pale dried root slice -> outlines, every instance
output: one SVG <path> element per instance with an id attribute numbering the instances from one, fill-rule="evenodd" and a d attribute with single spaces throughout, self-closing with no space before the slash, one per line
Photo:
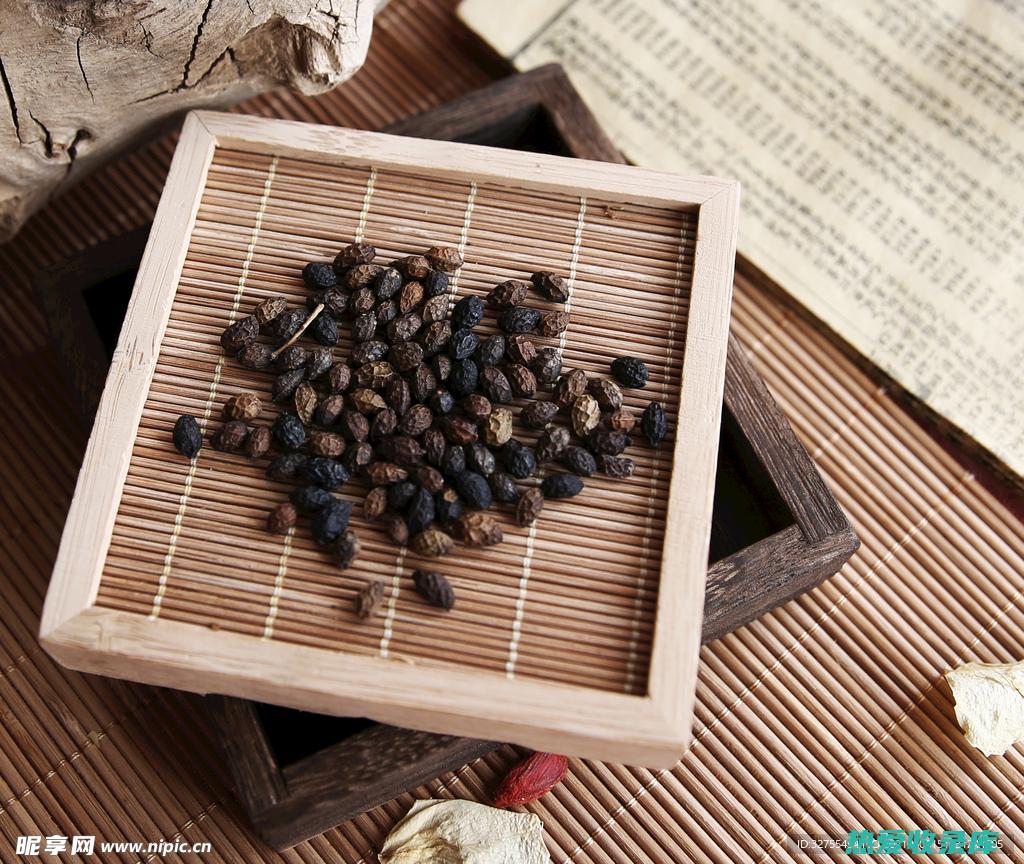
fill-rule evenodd
<path id="1" fill-rule="evenodd" d="M 956 718 L 968 742 L 987 756 L 1001 755 L 1017 742 L 1024 741 L 1024 661 L 1010 664 L 994 664 L 968 663 L 944 673 L 954 696 Z"/>

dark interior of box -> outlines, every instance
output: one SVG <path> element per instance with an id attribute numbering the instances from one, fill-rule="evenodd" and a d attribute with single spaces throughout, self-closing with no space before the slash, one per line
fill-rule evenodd
<path id="1" fill-rule="evenodd" d="M 732 414 L 726 409 L 723 414 L 710 548 L 710 563 L 714 563 L 793 524 L 792 516 Z M 280 765 L 288 765 L 313 754 L 368 727 L 372 722 L 361 718 L 338 718 L 269 705 L 259 704 L 258 712 L 271 747 Z M 571 155 L 547 111 L 541 106 L 529 106 L 477 132 L 459 136 L 457 140 L 529 151 Z M 108 354 L 113 351 L 134 283 L 135 269 L 126 270 L 83 289 L 84 299 Z"/>

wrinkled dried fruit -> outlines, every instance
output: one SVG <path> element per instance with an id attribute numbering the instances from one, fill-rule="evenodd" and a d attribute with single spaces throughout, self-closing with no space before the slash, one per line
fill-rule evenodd
<path id="1" fill-rule="evenodd" d="M 379 486 L 388 485 L 405 480 L 408 476 L 408 472 L 403 468 L 393 463 L 379 461 L 375 461 L 366 466 L 365 474 L 373 486 Z"/>
<path id="2" fill-rule="evenodd" d="M 526 299 L 530 283 L 520 280 L 510 279 L 496 285 L 487 295 L 487 303 L 495 309 L 505 309 L 522 304 Z"/>
<path id="3" fill-rule="evenodd" d="M 625 433 L 597 427 L 586 436 L 587 444 L 595 454 L 618 456 L 631 442 L 630 437 Z"/>
<path id="4" fill-rule="evenodd" d="M 344 438 L 340 434 L 316 430 L 309 435 L 309 446 L 310 452 L 317 456 L 336 458 L 342 455 L 346 446 Z"/>
<path id="5" fill-rule="evenodd" d="M 636 357 L 624 356 L 611 361 L 611 372 L 622 385 L 631 388 L 643 388 L 649 380 L 649 370 L 645 363 Z"/>
<path id="6" fill-rule="evenodd" d="M 411 545 L 414 552 L 425 557 L 439 557 L 448 553 L 452 546 L 452 540 L 447 534 L 437 529 L 428 529 L 413 536 Z"/>
<path id="7" fill-rule="evenodd" d="M 346 409 L 342 412 L 337 424 L 346 440 L 356 442 L 363 442 L 369 437 L 369 421 L 365 416 L 352 409 Z"/>
<path id="8" fill-rule="evenodd" d="M 526 335 L 520 334 L 512 336 L 507 339 L 507 356 L 514 362 L 520 363 L 523 365 L 530 366 L 536 358 L 538 351 L 534 343 Z"/>
<path id="9" fill-rule="evenodd" d="M 397 317 L 387 325 L 387 334 L 392 343 L 402 341 L 408 341 L 414 338 L 422 326 L 423 322 L 421 317 L 415 312 L 411 312 Z"/>
<path id="10" fill-rule="evenodd" d="M 467 396 L 459 402 L 459 407 L 466 416 L 477 423 L 484 421 L 491 413 L 492 407 L 489 399 L 482 395 L 473 393 Z"/>
<path id="11" fill-rule="evenodd" d="M 325 398 L 317 407 L 314 419 L 318 425 L 325 426 L 332 426 L 337 422 L 343 411 L 345 406 L 345 397 L 341 394 L 333 394 Z"/>
<path id="12" fill-rule="evenodd" d="M 561 334 L 567 329 L 570 323 L 570 314 L 563 310 L 546 312 L 541 319 L 539 327 L 542 334 L 548 337 L 553 337 Z"/>
<path id="13" fill-rule="evenodd" d="M 412 372 L 409 380 L 411 393 L 415 401 L 422 402 L 426 401 L 429 397 L 437 388 L 437 380 L 431 369 L 425 365 L 421 365 Z"/>
<path id="14" fill-rule="evenodd" d="M 537 379 L 530 369 L 520 364 L 512 363 L 506 369 L 506 375 L 514 395 L 521 398 L 532 398 L 537 392 Z"/>
<path id="15" fill-rule="evenodd" d="M 226 452 L 239 452 L 245 444 L 249 434 L 249 428 L 244 421 L 227 421 L 212 438 L 213 446 L 217 449 Z"/>
<path id="16" fill-rule="evenodd" d="M 552 426 L 544 431 L 538 438 L 535 450 L 538 462 L 552 461 L 560 457 L 570 442 L 570 434 L 567 428 L 559 426 Z"/>
<path id="17" fill-rule="evenodd" d="M 439 270 L 432 270 L 426 277 L 421 280 L 423 282 L 427 297 L 434 298 L 448 293 L 450 281 L 447 274 Z"/>
<path id="18" fill-rule="evenodd" d="M 306 372 L 304 368 L 299 368 L 287 371 L 276 377 L 272 389 L 272 398 L 274 402 L 279 403 L 286 401 L 292 398 L 297 388 L 305 379 Z"/>
<path id="19" fill-rule="evenodd" d="M 445 450 L 443 458 L 441 460 L 440 469 L 444 475 L 453 478 L 466 470 L 465 450 L 459 445 L 449 445 Z"/>
<path id="20" fill-rule="evenodd" d="M 300 419 L 295 414 L 280 414 L 275 420 L 271 428 L 272 437 L 282 450 L 298 450 L 306 443 L 306 430 Z"/>
<path id="21" fill-rule="evenodd" d="M 567 301 L 570 295 L 570 289 L 568 281 L 563 277 L 547 271 L 539 271 L 531 275 L 531 281 L 536 289 L 548 299 L 554 302 L 563 303 Z"/>
<path id="22" fill-rule="evenodd" d="M 356 315 L 358 316 L 353 320 L 351 329 L 353 342 L 358 343 L 373 339 L 377 330 L 378 321 L 376 316 L 373 311 L 369 311 Z"/>
<path id="23" fill-rule="evenodd" d="M 307 287 L 315 291 L 323 291 L 334 287 L 337 283 L 337 275 L 333 267 L 328 262 L 308 262 L 302 270 L 302 279 Z"/>
<path id="24" fill-rule="evenodd" d="M 429 529 L 435 518 L 435 508 L 433 496 L 427 489 L 414 487 L 414 492 L 407 506 L 405 517 L 410 533 L 417 535 Z"/>
<path id="25" fill-rule="evenodd" d="M 389 347 L 387 343 L 381 340 L 369 340 L 359 344 L 352 349 L 351 356 L 351 361 L 358 367 L 371 363 L 383 360 L 388 355 Z"/>
<path id="26" fill-rule="evenodd" d="M 506 472 L 502 471 L 495 471 L 488 479 L 494 500 L 504 503 L 515 503 L 518 499 L 520 494 L 514 478 Z"/>
<path id="27" fill-rule="evenodd" d="M 444 529 L 450 529 L 454 523 L 464 512 L 463 503 L 454 489 L 449 488 L 435 494 L 435 517 Z"/>
<path id="28" fill-rule="evenodd" d="M 404 379 L 396 378 L 389 383 L 385 390 L 385 400 L 390 408 L 395 411 L 396 415 L 401 419 L 406 414 L 411 406 L 412 402 L 411 392 L 408 384 Z"/>
<path id="29" fill-rule="evenodd" d="M 491 516 L 482 512 L 477 511 L 464 514 L 456 520 L 452 527 L 452 531 L 455 537 L 467 546 L 474 547 L 485 547 L 499 544 L 503 539 L 503 534 L 500 524 Z"/>
<path id="30" fill-rule="evenodd" d="M 336 500 L 329 492 L 317 486 L 309 485 L 295 488 L 289 495 L 290 500 L 300 512 L 307 513 L 316 512 L 329 505 Z"/>
<path id="31" fill-rule="evenodd" d="M 571 413 L 571 418 L 573 429 L 578 436 L 582 438 L 586 437 L 590 431 L 597 427 L 601 419 L 600 407 L 596 399 L 588 394 L 583 394 L 576 399 L 572 406 Z"/>
<path id="32" fill-rule="evenodd" d="M 397 514 L 389 513 L 385 513 L 380 521 L 388 537 L 396 544 L 401 546 L 407 545 L 409 538 L 409 532 L 405 520 Z"/>
<path id="33" fill-rule="evenodd" d="M 512 434 L 513 420 L 511 412 L 507 409 L 498 407 L 492 409 L 482 428 L 482 435 L 485 442 L 492 446 L 501 446 L 510 440 Z"/>
<path id="34" fill-rule="evenodd" d="M 282 313 L 267 325 L 266 330 L 280 344 L 286 343 L 291 337 L 295 335 L 306 321 L 307 311 L 300 309 L 292 309 Z"/>
<path id="35" fill-rule="evenodd" d="M 510 439 L 498 452 L 503 465 L 510 475 L 518 479 L 524 479 L 534 474 L 537 467 L 536 457 L 533 449 L 514 439 Z"/>
<path id="36" fill-rule="evenodd" d="M 497 809 L 526 804 L 535 800 L 546 794 L 564 778 L 568 768 L 568 759 L 564 756 L 540 752 L 534 752 L 511 770 L 499 786 L 495 794 L 494 805 Z"/>
<path id="37" fill-rule="evenodd" d="M 334 490 L 342 486 L 349 478 L 349 473 L 343 464 L 335 459 L 327 457 L 317 457 L 307 460 L 298 470 L 298 474 L 309 484 L 315 485 L 327 490 Z"/>
<path id="38" fill-rule="evenodd" d="M 383 328 L 398 317 L 400 313 L 398 303 L 392 299 L 378 302 L 373 312 L 378 323 L 379 328 Z"/>
<path id="39" fill-rule="evenodd" d="M 356 383 L 359 388 L 381 389 L 396 376 L 395 370 L 390 362 L 381 360 L 364 364 L 356 370 Z"/>
<path id="40" fill-rule="evenodd" d="M 363 506 L 363 517 L 368 521 L 374 521 L 380 518 L 384 513 L 387 507 L 388 498 L 387 487 L 383 486 L 372 488 L 367 494 L 364 499 Z"/>
<path id="41" fill-rule="evenodd" d="M 270 365 L 272 361 L 272 353 L 270 347 L 258 342 L 253 342 L 246 346 L 237 354 L 236 358 L 240 364 L 246 369 L 255 370 L 263 369 Z"/>
<path id="42" fill-rule="evenodd" d="M 562 375 L 557 384 L 554 391 L 554 400 L 563 408 L 569 409 L 580 396 L 585 393 L 587 385 L 587 377 L 585 371 L 581 369 L 574 369 Z"/>
<path id="43" fill-rule="evenodd" d="M 641 429 L 651 446 L 658 447 L 667 433 L 667 422 L 664 410 L 660 403 L 656 401 L 652 401 L 643 412 L 640 423 Z"/>
<path id="44" fill-rule="evenodd" d="M 351 501 L 332 499 L 332 501 L 317 511 L 311 521 L 311 533 L 315 542 L 320 545 L 329 545 L 337 541 L 347 527 L 352 507 Z"/>
<path id="45" fill-rule="evenodd" d="M 401 289 L 403 282 L 401 274 L 396 268 L 388 267 L 380 271 L 373 283 L 373 289 L 375 294 L 379 299 L 384 300 L 394 297 Z"/>
<path id="46" fill-rule="evenodd" d="M 257 305 L 253 313 L 261 327 L 265 327 L 287 309 L 287 298 L 280 296 L 274 296 L 266 299 Z"/>
<path id="47" fill-rule="evenodd" d="M 438 429 L 427 429 L 422 436 L 425 459 L 432 465 L 438 468 L 443 460 L 447 445 L 443 435 Z"/>
<path id="48" fill-rule="evenodd" d="M 465 448 L 467 468 L 480 474 L 486 477 L 493 473 L 496 467 L 496 460 L 494 455 L 489 448 L 478 442 L 469 443 Z"/>
<path id="49" fill-rule="evenodd" d="M 190 459 L 196 456 L 202 447 L 202 436 L 200 428 L 194 416 L 187 414 L 182 414 L 175 423 L 172 435 L 172 441 L 176 450 Z"/>
<path id="50" fill-rule="evenodd" d="M 334 363 L 328 372 L 327 384 L 332 393 L 343 393 L 348 390 L 352 379 L 352 370 L 346 363 Z"/>
<path id="51" fill-rule="evenodd" d="M 349 269 L 342 280 L 346 288 L 354 292 L 372 286 L 385 268 L 379 265 L 370 263 L 358 263 Z"/>
<path id="52" fill-rule="evenodd" d="M 332 316 L 325 311 L 322 311 L 312 322 L 306 332 L 316 341 L 320 344 L 326 346 L 335 346 L 339 340 L 340 334 L 336 320 Z"/>
<path id="53" fill-rule="evenodd" d="M 408 480 L 404 480 L 388 486 L 387 495 L 387 500 L 389 509 L 398 512 L 404 511 L 417 491 L 416 484 Z"/>
<path id="54" fill-rule="evenodd" d="M 561 499 L 573 497 L 579 494 L 585 485 L 578 475 L 567 473 L 555 473 L 542 480 L 541 489 L 545 497 L 549 499 Z"/>
<path id="55" fill-rule="evenodd" d="M 448 313 L 449 303 L 449 299 L 447 295 L 443 293 L 428 299 L 421 310 L 421 316 L 425 323 L 435 323 L 446 321 Z"/>
<path id="56" fill-rule="evenodd" d="M 627 409 L 621 408 L 612 412 L 606 417 L 606 421 L 608 428 L 617 431 L 628 433 L 634 428 L 636 421 L 636 417 Z"/>
<path id="57" fill-rule="evenodd" d="M 433 413 L 427 406 L 420 404 L 411 406 L 402 418 L 399 427 L 401 431 L 408 435 L 415 437 L 421 435 L 430 427 L 433 422 Z"/>
<path id="58" fill-rule="evenodd" d="M 312 385 L 304 381 L 296 389 L 294 395 L 294 404 L 296 413 L 303 422 L 308 425 L 312 423 L 318 404 L 317 392 Z"/>
<path id="59" fill-rule="evenodd" d="M 464 258 L 457 248 L 446 246 L 437 245 L 430 248 L 426 251 L 425 256 L 433 267 L 440 271 L 448 273 L 453 272 L 462 266 Z"/>
<path id="60" fill-rule="evenodd" d="M 371 617 L 382 602 L 384 595 L 384 584 L 378 580 L 370 580 L 357 592 L 355 604 L 357 616 L 361 619 L 367 619 Z M 348 565 L 342 564 L 343 568 Z"/>
<path id="61" fill-rule="evenodd" d="M 537 351 L 537 355 L 529 366 L 537 377 L 539 383 L 547 388 L 556 383 L 562 371 L 562 355 L 558 349 L 551 347 L 546 347 Z"/>
<path id="62" fill-rule="evenodd" d="M 350 403 L 357 412 L 364 415 L 369 415 L 386 408 L 387 406 L 382 397 L 374 391 L 364 387 L 355 389 L 349 396 Z"/>
<path id="63" fill-rule="evenodd" d="M 425 294 L 425 290 L 423 284 L 418 281 L 409 281 L 403 285 L 400 291 L 398 299 L 398 309 L 400 314 L 404 314 L 412 311 L 424 300 Z"/>
<path id="64" fill-rule="evenodd" d="M 499 404 L 511 401 L 513 397 L 512 387 L 507 377 L 498 367 L 490 366 L 483 369 L 479 374 L 480 385 L 484 392 L 491 402 Z"/>
<path id="65" fill-rule="evenodd" d="M 448 350 L 451 357 L 457 360 L 471 357 L 478 347 L 480 340 L 479 336 L 475 333 L 468 329 L 458 329 L 453 331 L 449 344 Z"/>
<path id="66" fill-rule="evenodd" d="M 235 355 L 248 345 L 256 341 L 259 334 L 259 322 L 255 315 L 249 315 L 229 325 L 223 332 L 221 336 L 221 343 L 225 352 L 231 355 Z"/>
<path id="67" fill-rule="evenodd" d="M 445 481 L 443 476 L 436 468 L 426 465 L 421 465 L 416 470 L 415 475 L 417 482 L 426 490 L 432 494 L 439 492 L 445 487 Z"/>
<path id="68" fill-rule="evenodd" d="M 424 454 L 424 448 L 415 438 L 405 435 L 396 435 L 382 441 L 378 448 L 380 452 L 387 460 L 404 467 L 417 465 L 422 461 Z"/>
<path id="69" fill-rule="evenodd" d="M 306 302 L 307 307 L 311 312 L 319 305 L 323 305 L 324 311 L 336 319 L 345 315 L 349 311 L 350 300 L 348 295 L 339 289 L 331 289 L 309 297 Z"/>
<path id="70" fill-rule="evenodd" d="M 484 302 L 479 296 L 470 295 L 461 299 L 454 305 L 451 316 L 453 330 L 470 329 L 474 328 L 482 321 L 484 313 Z"/>
<path id="71" fill-rule="evenodd" d="M 364 243 L 352 243 L 344 247 L 339 251 L 334 260 L 334 265 L 339 271 L 359 265 L 370 264 L 376 255 L 376 250 L 372 245 Z"/>
<path id="72" fill-rule="evenodd" d="M 389 408 L 385 408 L 378 412 L 374 417 L 370 425 L 369 438 L 374 441 L 381 441 L 394 433 L 397 427 L 398 419 L 394 411 Z"/>
<path id="73" fill-rule="evenodd" d="M 602 454 L 600 458 L 602 470 L 608 475 L 619 479 L 631 477 L 635 471 L 636 466 L 634 460 L 625 457 Z"/>
<path id="74" fill-rule="evenodd" d="M 364 442 L 358 442 L 349 446 L 346 450 L 343 460 L 344 465 L 351 475 L 362 475 L 366 466 L 370 464 L 374 457 L 373 448 L 368 444 Z"/>
<path id="75" fill-rule="evenodd" d="M 244 445 L 244 451 L 249 458 L 261 458 L 269 451 L 272 441 L 270 430 L 267 426 L 260 425 L 251 428 Z"/>
<path id="76" fill-rule="evenodd" d="M 574 473 L 581 476 L 590 476 L 597 470 L 597 464 L 594 455 L 584 447 L 576 446 L 568 446 L 563 452 L 561 458 L 562 463 Z"/>
<path id="77" fill-rule="evenodd" d="M 505 332 L 511 334 L 523 334 L 535 331 L 540 323 L 541 313 L 537 310 L 523 306 L 515 306 L 503 311 L 498 317 L 498 326 Z"/>
<path id="78" fill-rule="evenodd" d="M 297 521 L 297 509 L 291 502 L 282 502 L 274 507 L 267 516 L 267 528 L 269 532 L 280 534 L 286 534 L 290 529 L 294 527 Z"/>
<path id="79" fill-rule="evenodd" d="M 286 482 L 294 479 L 308 458 L 304 453 L 288 453 L 277 457 L 271 461 L 267 468 L 266 474 L 270 479 L 280 482 Z"/>
<path id="80" fill-rule="evenodd" d="M 329 348 L 323 347 L 311 350 L 306 361 L 306 376 L 307 380 L 318 380 L 328 372 L 333 362 L 333 355 Z"/>
<path id="81" fill-rule="evenodd" d="M 421 280 L 426 278 L 431 271 L 431 263 L 429 259 L 422 255 L 413 255 L 400 259 L 393 263 L 402 273 L 407 279 L 412 279 Z"/>
<path id="82" fill-rule="evenodd" d="M 479 380 L 479 366 L 471 359 L 467 358 L 454 361 L 448 383 L 450 391 L 457 397 L 468 396 L 476 390 Z"/>
<path id="83" fill-rule="evenodd" d="M 453 476 L 453 485 L 465 504 L 470 508 L 476 510 L 485 510 L 491 506 L 492 498 L 490 487 L 485 477 L 475 471 L 463 470 Z"/>
<path id="84" fill-rule="evenodd" d="M 373 319 L 376 324 L 377 316 L 372 313 L 377 303 L 377 296 L 370 287 L 364 287 L 354 292 L 350 298 L 350 302 L 352 310 L 357 316 L 373 314 Z"/>
<path id="85" fill-rule="evenodd" d="M 454 409 L 454 397 L 450 391 L 443 389 L 438 389 L 429 399 L 429 407 L 434 411 L 435 415 L 447 415 Z"/>
<path id="86" fill-rule="evenodd" d="M 413 574 L 413 580 L 416 590 L 430 605 L 447 610 L 453 608 L 455 601 L 454 591 L 446 578 L 439 573 L 431 571 L 417 570 Z"/>
<path id="87" fill-rule="evenodd" d="M 621 408 L 623 399 L 621 390 L 615 382 L 609 379 L 594 379 L 589 382 L 588 391 L 597 401 L 602 410 L 609 411 L 614 411 Z"/>
<path id="88" fill-rule="evenodd" d="M 533 487 L 526 490 L 520 497 L 517 503 L 515 515 L 517 524 L 521 527 L 526 527 L 532 524 L 539 516 L 543 508 L 544 496 L 539 488 Z"/>
<path id="89" fill-rule="evenodd" d="M 401 343 L 395 347 L 414 346 L 419 350 L 418 359 L 401 371 L 407 371 L 422 361 L 424 355 L 434 355 L 446 348 L 450 341 L 451 335 L 451 324 L 447 321 L 437 321 L 427 325 L 418 336 L 419 342 Z M 442 380 L 448 376 L 438 375 Z M 451 359 L 444 356 L 445 360 Z"/>
<path id="90" fill-rule="evenodd" d="M 454 444 L 465 445 L 477 440 L 478 433 L 476 424 L 467 418 L 453 415 L 443 417 L 439 422 L 439 427 L 449 442 Z"/>
<path id="91" fill-rule="evenodd" d="M 504 360 L 506 351 L 506 338 L 501 334 L 494 334 L 480 342 L 474 356 L 475 360 L 479 366 L 491 366 L 499 364 Z"/>
<path id="92" fill-rule="evenodd" d="M 559 410 L 558 405 L 549 401 L 537 400 L 531 402 L 524 407 L 520 414 L 520 418 L 527 427 L 537 429 L 542 429 L 553 421 Z"/>

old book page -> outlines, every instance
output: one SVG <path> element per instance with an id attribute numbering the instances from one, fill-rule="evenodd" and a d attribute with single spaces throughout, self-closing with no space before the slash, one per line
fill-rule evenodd
<path id="1" fill-rule="evenodd" d="M 744 184 L 739 251 L 919 399 L 974 439 L 1018 476 L 1024 475 L 1024 3 L 1007 0 L 859 0 L 847 3 L 789 0 L 463 0 L 461 17 L 521 70 L 559 61 L 627 159 L 644 166 L 736 177 Z"/>

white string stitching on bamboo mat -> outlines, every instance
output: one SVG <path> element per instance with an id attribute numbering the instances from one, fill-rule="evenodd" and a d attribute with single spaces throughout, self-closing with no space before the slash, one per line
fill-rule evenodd
<path id="1" fill-rule="evenodd" d="M 640 635 L 640 623 L 644 601 L 646 597 L 649 572 L 651 533 L 655 516 L 655 495 L 661 471 L 662 447 L 657 447 L 654 451 L 647 511 L 641 549 L 640 568 L 636 588 L 630 637 L 627 650 L 626 674 L 623 688 L 625 692 L 632 692 L 635 685 L 638 646 Z M 681 233 L 673 285 L 673 300 L 667 335 L 668 350 L 661 391 L 662 404 L 667 403 L 669 382 L 675 357 L 675 336 L 687 245 L 686 236 L 688 226 L 684 226 Z"/>
<path id="2" fill-rule="evenodd" d="M 272 639 L 275 621 L 277 616 L 289 559 L 293 547 L 294 529 L 289 529 L 284 539 L 273 589 L 269 602 L 262 639 Z M 362 242 L 377 177 L 377 169 L 374 165 L 368 173 L 361 209 L 354 237 L 355 242 Z"/>
<path id="3" fill-rule="evenodd" d="M 386 659 L 389 655 L 389 645 L 392 638 L 398 599 L 401 587 L 400 581 L 404 571 L 406 547 L 403 546 L 396 557 L 391 589 L 379 648 L 379 656 Z M 458 246 L 459 255 L 465 257 L 469 231 L 477 193 L 477 183 L 470 181 Z M 449 290 L 449 311 L 454 306 L 461 267 L 453 276 Z"/>
<path id="4" fill-rule="evenodd" d="M 183 491 L 180 497 L 172 531 L 149 618 L 154 621 L 159 615 L 172 567 L 178 539 L 189 500 L 200 456 L 191 459 Z M 245 258 L 241 270 L 229 316 L 229 325 L 235 321 L 245 288 L 245 284 L 254 255 L 262 220 L 268 204 L 271 188 L 277 169 L 278 157 L 274 156 L 269 166 Z M 220 351 L 204 408 L 201 431 L 204 438 L 211 414 L 225 360 L 226 354 Z"/>
<path id="5" fill-rule="evenodd" d="M 277 616 L 280 598 L 283 591 L 283 585 L 287 571 L 288 561 L 292 547 L 294 534 L 294 526 L 287 531 L 279 558 L 278 567 L 266 617 L 262 639 L 270 639 L 273 635 L 274 624 Z"/>
<path id="6" fill-rule="evenodd" d="M 176 831 L 169 838 L 163 838 L 170 842 L 175 842 L 184 838 L 184 832 L 188 831 L 191 827 L 196 826 L 209 816 L 214 810 L 218 808 L 218 804 L 215 800 L 201 810 L 196 816 L 190 818 Z M 163 856 L 158 853 L 154 852 L 149 854 L 143 859 L 139 859 L 135 864 L 140 864 L 151 861 L 159 857 L 163 860 Z"/>
<path id="7" fill-rule="evenodd" d="M 371 169 L 368 176 L 360 214 L 358 221 L 354 239 L 357 244 L 363 241 L 366 224 L 377 177 L 377 169 L 375 165 Z"/>
<path id="8" fill-rule="evenodd" d="M 529 528 L 524 553 L 521 576 L 519 582 L 506 664 L 506 677 L 514 680 L 523 620 L 525 616 L 525 608 L 539 519 L 534 521 Z M 584 228 L 587 203 L 586 196 L 580 196 L 580 203 L 570 260 L 568 280 L 569 288 L 565 311 L 570 313 Z M 568 327 L 559 336 L 559 351 L 564 353 Z"/>

